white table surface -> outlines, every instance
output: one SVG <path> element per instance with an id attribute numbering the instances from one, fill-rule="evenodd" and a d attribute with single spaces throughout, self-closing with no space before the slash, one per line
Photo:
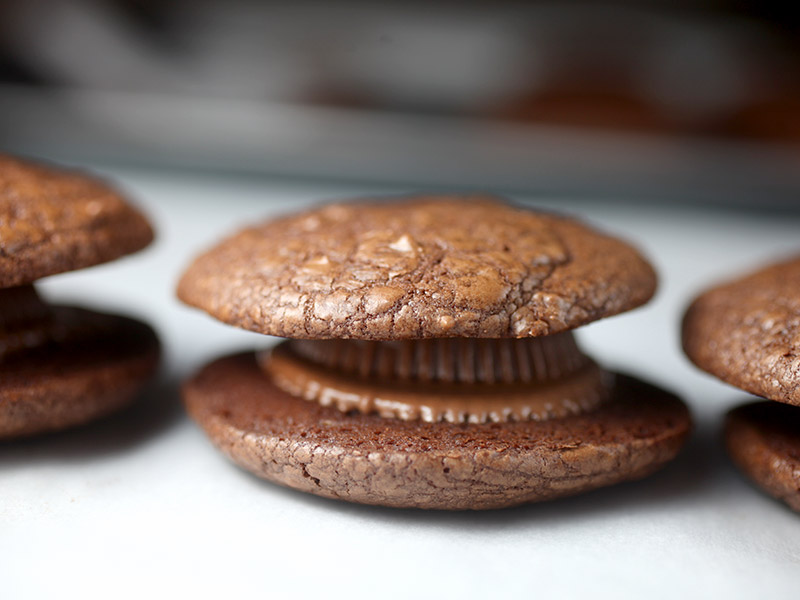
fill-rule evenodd
<path id="1" fill-rule="evenodd" d="M 642 208 L 575 201 L 540 201 L 536 204 L 571 211 L 640 245 L 661 272 L 661 290 L 648 307 L 586 327 L 579 335 L 587 349 L 602 363 L 642 375 L 681 394 L 692 407 L 697 429 L 677 461 L 648 479 L 553 502 L 484 513 L 449 513 L 373 508 L 317 498 L 260 481 L 229 463 L 182 412 L 177 399 L 177 384 L 207 360 L 232 350 L 264 346 L 274 340 L 233 329 L 179 304 L 172 295 L 176 278 L 191 256 L 237 226 L 264 216 L 320 200 L 394 190 L 115 168 L 100 170 L 123 184 L 158 225 L 159 239 L 149 250 L 115 263 L 48 279 L 39 286 L 47 297 L 140 316 L 157 326 L 165 346 L 162 378 L 134 409 L 73 432 L 0 445 L 0 598 L 212 597 L 327 598 L 489 597 L 694 598 L 797 598 L 800 588 L 800 517 L 755 489 L 730 467 L 719 444 L 720 419 L 728 407 L 748 399 L 746 394 L 720 383 L 692 367 L 679 351 L 678 324 L 684 307 L 694 293 L 708 284 L 800 249 L 800 219 L 793 217 L 648 205 Z"/>

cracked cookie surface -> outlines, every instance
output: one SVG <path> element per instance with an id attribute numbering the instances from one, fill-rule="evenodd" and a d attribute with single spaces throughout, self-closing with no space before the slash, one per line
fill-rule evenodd
<path id="1" fill-rule="evenodd" d="M 105 182 L 81 173 L 55 168 L 0 155 L 0 288 L 29 284 L 44 276 L 73 270 L 109 261 L 147 246 L 153 240 L 153 231 L 144 217 L 129 205 L 121 195 Z"/>
<path id="2" fill-rule="evenodd" d="M 754 394 L 773 400 L 800 405 L 800 256 L 768 267 L 741 279 L 714 288 L 700 295 L 688 309 L 683 321 L 683 347 L 688 356 L 697 366 L 731 384 Z"/>
<path id="3" fill-rule="evenodd" d="M 184 302 L 202 309 L 223 322 L 260 333 L 295 338 L 414 339 L 452 337 L 530 337 L 556 333 L 639 306 L 653 296 L 656 280 L 653 270 L 636 249 L 572 220 L 516 207 L 488 197 L 420 196 L 401 202 L 365 202 L 329 205 L 245 229 L 196 259 L 179 282 L 178 295 Z"/>
<path id="4" fill-rule="evenodd" d="M 686 406 L 671 394 L 621 374 L 611 400 L 596 410 L 576 416 L 537 422 L 467 424 L 411 422 L 360 414 L 347 414 L 290 396 L 273 385 L 257 365 L 253 352 L 223 358 L 211 363 L 185 384 L 182 395 L 190 415 L 203 427 L 213 442 L 235 462 L 260 477 L 296 489 L 331 498 L 385 506 L 442 509 L 490 509 L 559 497 L 649 475 L 676 455 L 691 427 Z"/>

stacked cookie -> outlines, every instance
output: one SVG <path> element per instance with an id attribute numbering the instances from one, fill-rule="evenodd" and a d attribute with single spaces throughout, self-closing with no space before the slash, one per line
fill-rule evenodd
<path id="1" fill-rule="evenodd" d="M 119 194 L 104 183 L 84 175 L 0 156 L 0 440 L 66 428 L 103 416 L 129 403 L 157 366 L 160 345 L 148 325 L 129 319 L 72 307 L 50 305 L 38 296 L 33 284 L 42 277 L 106 262 L 147 246 L 154 236 L 146 219 L 127 204 Z"/>
<path id="2" fill-rule="evenodd" d="M 218 447 L 241 466 L 268 480 L 322 496 L 378 505 L 446 509 L 486 509 L 564 496 L 647 475 L 675 456 L 691 427 L 687 409 L 676 397 L 632 377 L 608 372 L 580 351 L 570 330 L 595 320 L 629 310 L 649 300 L 655 289 L 655 272 L 632 247 L 571 220 L 513 207 L 491 198 L 418 197 L 394 202 L 338 204 L 279 219 L 240 232 L 198 258 L 179 281 L 178 297 L 224 322 L 256 332 L 290 338 L 269 352 L 232 355 L 208 365 L 184 386 L 185 405 Z"/>
<path id="3" fill-rule="evenodd" d="M 731 384 L 769 400 L 745 405 L 728 413 L 725 429 L 725 440 L 728 452 L 739 468 L 767 492 L 784 501 L 795 510 L 800 511 L 800 385 L 800 256 L 771 266 L 743 278 L 707 291 L 697 298 L 688 310 L 683 323 L 683 343 L 686 353 L 697 366 Z"/>

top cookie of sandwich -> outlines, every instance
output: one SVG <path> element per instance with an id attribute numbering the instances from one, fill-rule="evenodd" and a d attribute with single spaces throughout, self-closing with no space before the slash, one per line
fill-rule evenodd
<path id="1" fill-rule="evenodd" d="M 743 278 L 707 291 L 697 298 L 688 309 L 683 321 L 683 344 L 685 352 L 697 366 L 729 383 L 754 394 L 770 399 L 800 405 L 800 255 L 790 260 L 773 265 Z"/>
<path id="2" fill-rule="evenodd" d="M 77 269 L 108 261 L 143 248 L 153 240 L 153 232 L 145 218 L 127 204 L 123 197 L 105 183 L 83 174 L 32 163 L 0 154 L 0 288 L 29 284 L 39 278 L 53 274 Z"/>
<path id="3" fill-rule="evenodd" d="M 630 246 L 571 220 L 511 206 L 491 197 L 420 196 L 389 202 L 336 204 L 285 217 L 243 230 L 196 259 L 179 282 L 178 295 L 185 303 L 201 308 L 223 322 L 264 334 L 307 339 L 340 338 L 392 340 L 444 337 L 529 337 L 551 334 L 636 307 L 651 298 L 657 281 L 650 265 Z"/>

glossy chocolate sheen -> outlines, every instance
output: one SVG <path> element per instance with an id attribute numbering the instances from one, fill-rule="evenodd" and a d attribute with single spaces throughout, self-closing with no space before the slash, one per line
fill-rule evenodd
<path id="1" fill-rule="evenodd" d="M 291 395 L 347 412 L 353 410 L 366 414 L 375 413 L 383 417 L 431 422 L 472 423 L 499 422 L 556 418 L 591 410 L 607 399 L 614 379 L 579 351 L 570 332 L 525 340 L 482 340 L 468 339 L 391 342 L 337 341 L 290 341 L 259 355 L 259 363 L 276 385 Z"/>
<path id="2" fill-rule="evenodd" d="M 287 343 L 285 350 L 309 362 L 343 374 L 364 378 L 418 382 L 506 384 L 543 382 L 558 379 L 580 370 L 592 362 L 579 350 L 571 331 L 549 336 L 519 339 L 453 338 L 377 342 L 358 340 L 292 340 Z"/>

